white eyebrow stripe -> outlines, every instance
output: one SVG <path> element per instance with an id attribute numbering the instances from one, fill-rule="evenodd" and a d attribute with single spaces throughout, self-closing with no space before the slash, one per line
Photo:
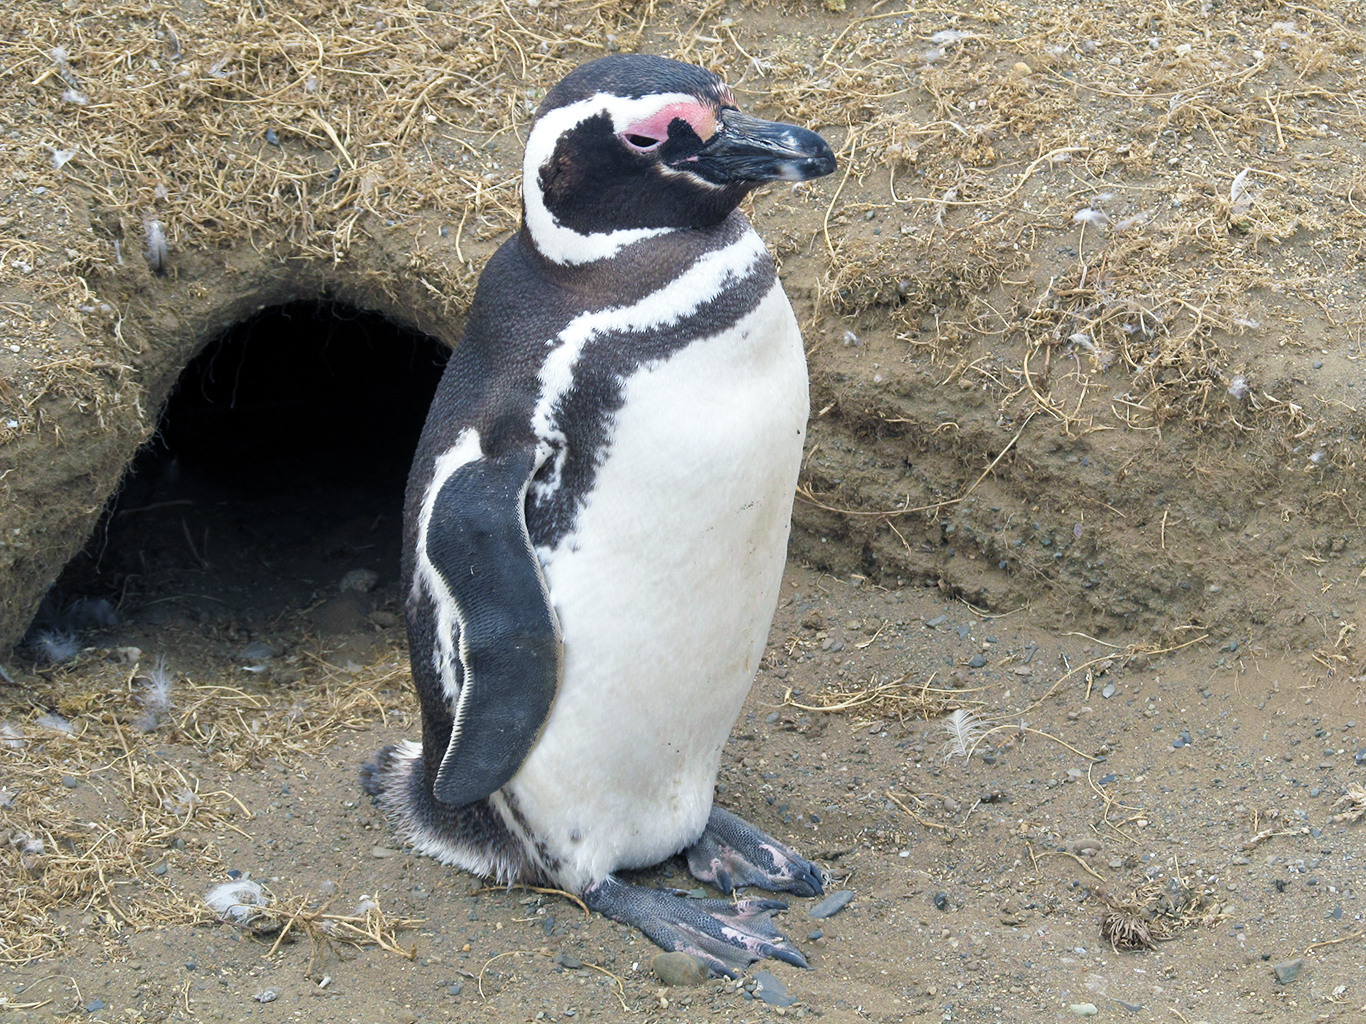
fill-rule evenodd
<path id="1" fill-rule="evenodd" d="M 621 132 L 635 122 L 673 103 L 685 102 L 698 103 L 698 97 L 684 93 L 668 93 L 632 98 L 599 93 L 591 97 L 547 112 L 534 126 L 526 145 L 523 166 L 523 202 L 526 225 L 537 248 L 545 258 L 560 264 L 577 265 L 614 257 L 625 245 L 677 230 L 673 228 L 630 228 L 584 234 L 559 223 L 545 206 L 539 187 L 540 170 L 553 155 L 559 138 L 582 121 L 602 113 L 609 114 L 615 132 Z"/>

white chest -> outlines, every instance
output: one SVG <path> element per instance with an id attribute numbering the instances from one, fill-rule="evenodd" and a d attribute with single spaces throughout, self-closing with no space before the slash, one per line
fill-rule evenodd
<path id="1" fill-rule="evenodd" d="M 798 327 L 777 282 L 754 310 L 728 329 L 640 369 L 623 382 L 623 403 L 612 419 L 604 460 L 572 532 L 551 550 L 539 551 L 563 635 L 565 655 L 563 684 L 545 731 L 509 788 L 533 829 L 561 864 L 561 882 L 572 887 L 620 868 L 654 863 L 695 839 L 707 818 L 721 749 L 758 668 L 780 583 L 808 408 L 805 361 Z"/>

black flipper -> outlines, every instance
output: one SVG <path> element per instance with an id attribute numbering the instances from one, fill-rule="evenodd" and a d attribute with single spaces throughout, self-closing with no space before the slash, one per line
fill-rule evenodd
<path id="1" fill-rule="evenodd" d="M 520 768 L 548 718 L 560 683 L 562 652 L 559 631 L 540 566 L 529 537 L 524 514 L 526 492 L 537 465 L 536 451 L 528 447 L 466 462 L 444 479 L 432 506 L 425 537 L 425 554 L 455 606 L 459 632 L 458 651 L 462 678 L 449 744 L 434 782 L 434 796 L 443 803 L 460 806 L 485 798 L 506 784 Z"/>
<path id="2" fill-rule="evenodd" d="M 734 902 L 727 900 L 694 900 L 677 891 L 629 885 L 610 876 L 582 892 L 585 905 L 609 918 L 636 927 L 664 950 L 687 952 L 705 961 L 713 975 L 735 978 L 736 972 L 761 959 L 774 958 L 804 969 L 809 966 L 801 952 L 775 928 L 770 918 L 774 911 L 788 909 L 786 904 L 777 900 L 742 899 Z"/>
<path id="3" fill-rule="evenodd" d="M 822 872 L 815 864 L 801 857 L 789 847 L 726 810 L 713 807 L 705 830 L 697 842 L 686 851 L 690 872 L 700 880 L 712 883 L 723 892 L 750 885 L 773 891 L 782 891 L 805 897 L 820 895 L 824 893 Z"/>

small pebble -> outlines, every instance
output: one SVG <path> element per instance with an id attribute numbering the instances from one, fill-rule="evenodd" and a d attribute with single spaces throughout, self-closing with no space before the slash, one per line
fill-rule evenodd
<path id="1" fill-rule="evenodd" d="M 708 973 L 707 965 L 699 958 L 683 952 L 666 952 L 655 956 L 652 966 L 653 971 L 664 985 L 672 987 L 681 987 L 701 985 L 706 981 Z"/>
<path id="2" fill-rule="evenodd" d="M 74 776 L 66 775 L 61 778 L 61 784 L 68 789 L 74 789 L 78 785 L 78 781 Z"/>
<path id="3" fill-rule="evenodd" d="M 968 666 L 971 668 L 980 668 L 986 666 L 986 660 L 980 653 L 975 655 L 968 661 Z"/>
<path id="4" fill-rule="evenodd" d="M 582 969 L 584 965 L 580 959 L 562 951 L 555 956 L 555 962 L 563 967 L 570 969 Z"/>
<path id="5" fill-rule="evenodd" d="M 90 1013 L 94 1013 L 105 1009 L 106 1005 L 102 999 L 94 998 L 85 1004 L 86 1011 Z"/>
<path id="6" fill-rule="evenodd" d="M 808 910 L 808 915 L 814 919 L 824 919 L 832 916 L 849 904 L 856 894 L 851 890 L 842 890 L 831 894 L 820 901 Z"/>
<path id="7" fill-rule="evenodd" d="M 808 941 L 817 941 L 823 938 L 824 934 L 822 929 L 814 929 L 808 932 L 807 937 Z"/>
<path id="8" fill-rule="evenodd" d="M 1073 1013 L 1080 1016 L 1090 1016 L 1098 1014 L 1098 1009 L 1095 1004 L 1089 1003 L 1083 1003 L 1079 1004 L 1069 1004 L 1069 1010 Z"/>
<path id="9" fill-rule="evenodd" d="M 275 1001 L 278 997 L 278 992 L 273 989 L 263 989 L 255 994 L 253 998 L 258 1002 L 263 1003 L 267 1003 Z"/>

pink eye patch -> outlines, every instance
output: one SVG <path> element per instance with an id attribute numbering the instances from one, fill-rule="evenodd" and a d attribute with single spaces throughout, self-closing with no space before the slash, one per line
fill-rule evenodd
<path id="1" fill-rule="evenodd" d="M 632 122 L 619 135 L 635 149 L 652 149 L 667 139 L 669 126 L 676 117 L 688 123 L 700 138 L 705 141 L 715 133 L 717 120 L 715 111 L 711 107 L 696 103 L 678 102 L 664 107 L 648 117 Z"/>

